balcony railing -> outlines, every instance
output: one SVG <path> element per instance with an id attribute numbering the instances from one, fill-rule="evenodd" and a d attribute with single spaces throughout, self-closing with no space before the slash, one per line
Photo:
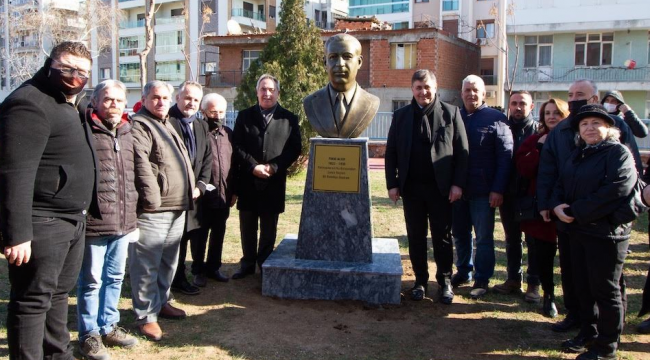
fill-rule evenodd
<path id="1" fill-rule="evenodd" d="M 186 80 L 185 77 L 185 73 L 183 72 L 174 72 L 172 73 L 156 73 L 155 78 L 157 79 L 155 80 L 166 81 L 182 81 Z"/>
<path id="2" fill-rule="evenodd" d="M 28 41 L 21 41 L 15 42 L 13 43 L 13 47 L 17 49 L 22 48 L 30 48 L 37 47 L 39 46 L 39 42 L 35 40 L 32 40 Z"/>
<path id="3" fill-rule="evenodd" d="M 119 49 L 119 56 L 134 56 L 141 52 L 144 48 L 145 47 L 140 47 L 136 48 L 123 48 Z"/>
<path id="4" fill-rule="evenodd" d="M 164 54 L 179 53 L 183 50 L 184 46 L 184 45 L 180 44 L 182 45 L 157 45 L 155 48 L 156 54 Z"/>
<path id="5" fill-rule="evenodd" d="M 650 68 L 646 68 L 630 69 L 618 67 L 571 67 L 567 68 L 563 67 L 531 68 L 518 69 L 516 73 L 515 83 L 542 83 L 547 82 L 556 83 L 560 82 L 565 83 L 569 83 L 579 79 L 589 79 L 598 82 L 623 82 L 650 81 Z M 512 68 L 509 72 L 512 73 Z"/>
<path id="6" fill-rule="evenodd" d="M 326 30 L 330 30 L 334 29 L 335 25 L 335 23 L 333 22 L 322 22 L 316 21 L 315 24 L 315 26 L 321 29 Z"/>
<path id="7" fill-rule="evenodd" d="M 497 76 L 495 75 L 483 75 L 479 76 L 483 79 L 485 85 L 497 85 Z"/>
<path id="8" fill-rule="evenodd" d="M 136 28 L 145 26 L 145 21 L 146 20 L 142 19 L 141 20 L 129 21 L 124 21 L 120 22 L 119 27 L 121 29 Z"/>
<path id="9" fill-rule="evenodd" d="M 174 16 L 176 17 L 163 18 L 165 17 L 157 18 L 155 19 L 156 25 L 176 24 L 180 24 L 184 23 L 185 19 L 183 16 Z"/>
<path id="10" fill-rule="evenodd" d="M 140 81 L 140 71 L 135 72 L 131 72 L 131 71 L 124 74 L 120 74 L 120 81 L 124 83 L 139 83 Z"/>
<path id="11" fill-rule="evenodd" d="M 265 21 L 265 16 L 263 12 L 257 12 L 240 8 L 238 9 L 232 9 L 231 14 L 231 16 L 239 16 L 248 18 L 264 22 Z"/>
<path id="12" fill-rule="evenodd" d="M 459 1 L 457 0 L 444 0 L 443 3 L 443 11 L 457 11 L 459 8 Z"/>

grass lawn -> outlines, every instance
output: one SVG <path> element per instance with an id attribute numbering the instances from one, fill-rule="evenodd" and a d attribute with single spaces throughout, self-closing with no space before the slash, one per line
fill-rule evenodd
<path id="1" fill-rule="evenodd" d="M 177 295 L 176 304 L 187 311 L 189 318 L 180 321 L 160 320 L 165 335 L 161 342 L 155 343 L 144 340 L 132 350 L 110 349 L 112 358 L 145 360 L 182 359 L 266 360 L 271 359 L 305 360 L 310 359 L 344 360 L 351 359 L 463 359 L 573 359 L 577 355 L 558 352 L 560 342 L 574 334 L 558 334 L 550 331 L 549 326 L 554 321 L 540 315 L 541 305 L 524 303 L 522 296 L 506 296 L 490 293 L 483 299 L 477 301 L 469 299 L 469 287 L 460 287 L 451 307 L 437 303 L 436 284 L 430 283 L 431 297 L 416 303 L 405 298 L 400 305 L 369 308 L 359 301 L 309 301 L 276 299 L 261 296 L 261 279 L 258 275 L 224 284 L 210 281 L 199 296 Z M 648 253 L 647 216 L 637 222 L 630 244 L 631 253 L 627 258 L 625 270 L 628 284 L 628 312 L 619 359 L 650 359 L 650 335 L 637 335 L 634 328 L 642 320 L 636 317 L 650 257 Z M 414 278 L 408 258 L 405 226 L 401 204 L 394 206 L 387 197 L 383 171 L 370 171 L 374 237 L 398 238 L 404 271 L 402 289 L 406 292 L 413 284 Z M 280 217 L 278 235 L 298 232 L 305 177 L 303 173 L 289 180 L 287 192 L 287 211 Z M 237 210 L 232 210 L 224 246 L 224 271 L 231 275 L 237 268 L 241 255 Z M 6 265 L 0 265 L 0 359 L 8 358 L 5 322 L 9 291 Z M 493 285 L 506 279 L 503 227 L 496 225 L 497 265 Z M 135 333 L 130 309 L 130 287 L 125 284 L 120 305 L 123 326 Z M 76 296 L 71 292 L 69 322 L 72 338 L 76 341 Z M 563 314 L 561 288 L 556 286 L 558 308 Z M 435 274 L 432 252 L 430 258 L 430 274 Z M 559 284 L 559 268 L 556 267 L 556 284 Z"/>

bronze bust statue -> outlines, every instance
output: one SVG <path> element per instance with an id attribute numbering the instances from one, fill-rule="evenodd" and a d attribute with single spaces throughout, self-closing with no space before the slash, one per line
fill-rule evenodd
<path id="1" fill-rule="evenodd" d="M 347 34 L 338 34 L 329 38 L 325 45 L 325 61 L 330 81 L 328 85 L 304 98 L 303 105 L 308 119 L 312 127 L 320 136 L 330 138 L 356 138 L 367 128 L 377 112 L 380 103 L 379 98 L 365 91 L 357 84 L 356 79 L 357 72 L 362 65 L 361 44 L 355 37 Z"/>

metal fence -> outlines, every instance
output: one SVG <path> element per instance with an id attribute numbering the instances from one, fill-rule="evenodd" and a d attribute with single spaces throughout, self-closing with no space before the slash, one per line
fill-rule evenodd
<path id="1" fill-rule="evenodd" d="M 650 81 L 650 68 L 642 68 L 630 69 L 617 67 L 549 67 L 541 68 L 529 68 L 517 69 L 515 81 L 519 83 L 563 82 L 572 82 L 579 79 L 590 79 L 597 82 L 610 81 L 620 82 L 643 81 Z"/>

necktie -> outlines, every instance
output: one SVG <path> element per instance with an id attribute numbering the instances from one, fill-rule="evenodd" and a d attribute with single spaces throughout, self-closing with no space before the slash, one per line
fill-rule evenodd
<path id="1" fill-rule="evenodd" d="M 344 93 L 339 92 L 337 95 L 337 98 L 335 106 L 335 112 L 336 120 L 338 127 L 341 127 L 342 123 L 345 118 L 346 113 L 346 109 L 344 101 L 345 98 Z"/>

